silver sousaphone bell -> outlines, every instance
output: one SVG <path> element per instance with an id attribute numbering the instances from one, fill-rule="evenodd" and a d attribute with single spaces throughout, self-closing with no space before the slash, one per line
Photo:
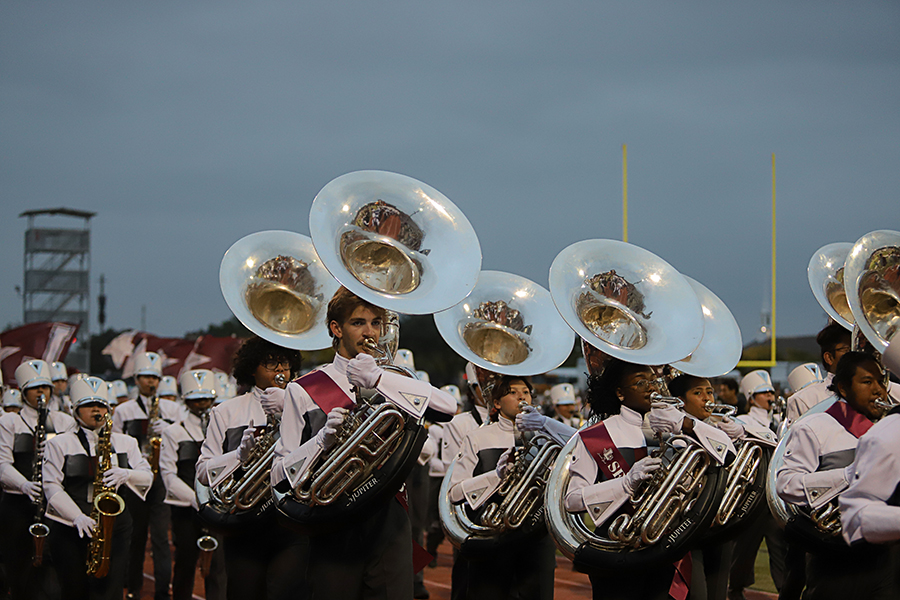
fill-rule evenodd
<path id="1" fill-rule="evenodd" d="M 900 330 L 900 231 L 880 230 L 865 235 L 855 243 L 849 253 L 844 268 L 844 281 L 849 307 L 857 325 L 865 337 L 879 353 L 883 353 L 892 337 Z"/>
<path id="2" fill-rule="evenodd" d="M 732 371 L 740 360 L 743 348 L 740 329 L 731 312 L 722 300 L 702 284 L 687 276 L 683 276 L 691 286 L 701 303 L 704 325 L 703 335 L 699 344 L 687 358 L 671 363 L 673 367 L 686 374 L 704 378 L 721 376 Z"/>
<path id="3" fill-rule="evenodd" d="M 853 244 L 846 242 L 826 244 L 814 253 L 809 262 L 808 269 L 808 281 L 811 289 L 818 303 L 833 320 L 852 332 L 854 325 L 854 319 L 849 305 L 844 283 L 845 267 L 845 262 Z"/>
<path id="4" fill-rule="evenodd" d="M 548 290 L 524 277 L 499 271 L 482 271 L 472 292 L 454 307 L 434 315 L 434 319 L 440 334 L 456 353 L 476 365 L 493 372 L 508 375 L 529 376 L 553 370 L 566 360 L 574 347 L 574 334 L 558 314 Z"/>
<path id="5" fill-rule="evenodd" d="M 607 354 L 631 363 L 651 365 L 661 365 L 684 359 L 694 351 L 703 336 L 704 324 L 701 304 L 690 284 L 676 269 L 654 254 L 637 246 L 614 240 L 587 240 L 573 244 L 562 251 L 553 261 L 550 271 L 550 291 L 560 315 L 579 336 Z"/>
<path id="6" fill-rule="evenodd" d="M 326 267 L 342 285 L 358 296 L 380 307 L 404 314 L 429 314 L 449 308 L 465 298 L 477 281 L 481 265 L 481 249 L 474 230 L 461 211 L 443 194 L 424 183 L 399 174 L 380 171 L 359 171 L 346 174 L 331 181 L 316 196 L 310 212 L 310 232 L 317 252 Z"/>
<path id="7" fill-rule="evenodd" d="M 315 350 L 331 347 L 331 342 L 325 322 L 326 305 L 340 285 L 324 266 L 316 253 L 311 241 L 307 236 L 287 231 L 263 231 L 246 236 L 231 246 L 222 259 L 219 276 L 221 289 L 226 302 L 233 313 L 243 325 L 262 338 L 283 347 L 301 350 Z"/>

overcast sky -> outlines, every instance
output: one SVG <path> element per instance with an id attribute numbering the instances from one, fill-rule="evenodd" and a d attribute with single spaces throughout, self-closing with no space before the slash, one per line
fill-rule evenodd
<path id="1" fill-rule="evenodd" d="M 778 332 L 785 335 L 814 334 L 826 321 L 805 281 L 808 259 L 822 244 L 855 240 L 872 229 L 895 228 L 900 175 L 900 5 L 896 2 L 493 2 L 93 2 L 32 2 L 13 0 L 0 7 L 0 265 L 0 328 L 21 322 L 22 251 L 26 220 L 16 217 L 23 210 L 63 206 L 98 212 L 92 223 L 92 296 L 105 273 L 109 327 L 137 329 L 144 304 L 149 332 L 175 336 L 231 316 L 218 287 L 218 265 L 229 245 L 249 233 L 276 228 L 309 234 L 308 213 L 315 194 L 335 176 L 361 169 L 391 170 L 423 180 L 451 198 L 471 220 L 482 244 L 484 268 L 514 272 L 547 286 L 549 265 L 560 250 L 579 239 L 621 238 L 622 144 L 628 144 L 630 238 L 714 290 L 733 311 L 747 340 L 757 337 L 770 274 L 771 153 L 776 153 L 778 169 Z M 78 221 L 56 218 L 37 223 L 70 226 Z M 96 300 L 90 318 L 96 331 Z"/>

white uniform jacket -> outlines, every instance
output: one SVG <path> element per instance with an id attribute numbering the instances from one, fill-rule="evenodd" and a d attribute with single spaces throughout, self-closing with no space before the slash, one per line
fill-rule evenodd
<path id="1" fill-rule="evenodd" d="M 93 498 L 92 457 L 96 456 L 97 432 L 83 427 L 57 436 L 47 442 L 43 473 L 44 492 L 47 500 L 47 516 L 60 523 L 71 526 L 74 518 L 81 514 L 90 515 Z M 141 454 L 136 441 L 130 436 L 113 432 L 111 436 L 112 453 L 111 460 L 112 466 L 130 469 L 126 485 L 143 500 L 154 480 L 150 466 Z M 87 444 L 90 454 L 84 449 Z"/>
<path id="2" fill-rule="evenodd" d="M 878 422 L 860 439 L 852 469 L 853 476 L 849 488 L 839 496 L 843 538 L 850 544 L 863 540 L 873 543 L 888 543 L 900 540 L 900 414 L 893 413 Z"/>
<path id="3" fill-rule="evenodd" d="M 280 441 L 275 448 L 276 457 L 271 473 L 273 487 L 287 478 L 293 488 L 305 471 L 305 467 L 313 462 L 322 451 L 316 440 L 316 435 L 325 424 L 326 415 L 299 384 L 292 382 L 286 387 Z M 450 416 L 456 412 L 456 402 L 453 397 L 423 381 L 413 379 L 391 372 L 384 372 L 376 389 L 389 401 L 414 414 L 423 414 L 427 407 Z M 353 402 L 356 398 L 345 372 L 349 360 L 337 354 L 333 362 L 320 368 Z"/>
<path id="4" fill-rule="evenodd" d="M 790 396 L 787 401 L 786 418 L 789 423 L 793 423 L 814 406 L 820 402 L 834 396 L 833 392 L 827 389 L 832 382 L 833 378 L 833 373 L 827 373 L 825 379 L 821 382 L 812 384 Z M 889 393 L 896 403 L 900 403 L 900 387 L 890 381 L 888 388 Z"/>
<path id="5" fill-rule="evenodd" d="M 0 419 L 0 481 L 3 491 L 10 494 L 21 495 L 20 486 L 32 479 L 34 450 L 34 430 L 37 424 L 38 412 L 25 402 L 19 413 L 5 413 Z M 47 440 L 52 439 L 55 435 L 75 430 L 77 426 L 75 420 L 67 414 L 55 410 L 49 412 L 45 429 Z"/>
<path id="6" fill-rule="evenodd" d="M 783 463 L 776 475 L 776 492 L 785 502 L 817 508 L 827 503 L 844 491 L 849 484 L 849 467 L 854 460 L 858 439 L 828 413 L 818 413 L 804 417 L 792 425 L 786 446 Z"/>
<path id="7" fill-rule="evenodd" d="M 203 440 L 200 418 L 191 412 L 180 421 L 164 429 L 161 439 L 160 462 L 160 471 L 166 490 L 165 503 L 177 506 L 198 508 L 194 488 L 195 471 Z"/>
<path id="8" fill-rule="evenodd" d="M 449 494 L 450 502 L 459 503 L 465 500 L 473 508 L 477 508 L 495 492 L 501 481 L 496 472 L 496 467 L 502 454 L 514 446 L 515 442 L 513 421 L 499 415 L 498 421 L 470 430 L 464 439 L 451 477 Z"/>
<path id="9" fill-rule="evenodd" d="M 117 406 L 113 414 L 113 432 L 123 433 L 136 439 L 145 456 L 148 456 L 148 441 L 152 433 L 149 428 L 148 412 L 151 404 L 151 399 L 140 394 L 136 399 Z M 176 422 L 179 418 L 180 412 L 177 402 L 165 399 L 159 399 L 159 417 L 169 424 Z"/>
<path id="10" fill-rule="evenodd" d="M 474 409 L 457 414 L 444 427 L 444 433 L 442 437 L 440 457 L 443 464 L 444 472 L 452 461 L 456 458 L 460 451 L 464 439 L 469 432 L 485 423 L 489 423 L 489 413 L 487 408 L 475 405 Z"/>
<path id="11" fill-rule="evenodd" d="M 444 433 L 444 427 L 440 424 L 434 423 L 429 426 L 428 433 L 428 439 L 425 446 L 430 446 L 428 462 L 428 473 L 429 477 L 443 477 L 446 472 L 446 468 L 441 458 L 441 451 Z M 425 452 L 423 447 L 423 453 Z"/>
<path id="12" fill-rule="evenodd" d="M 752 406 L 748 414 L 735 417 L 735 421 L 739 422 L 742 426 L 744 430 L 744 434 L 743 439 L 748 439 L 762 443 L 771 446 L 776 446 L 778 439 L 774 432 L 770 429 L 769 425 L 770 421 L 768 412 L 760 407 Z"/>
<path id="13" fill-rule="evenodd" d="M 251 391 L 214 406 L 210 413 L 210 420 L 196 467 L 196 473 L 202 480 L 209 479 L 209 485 L 214 486 L 236 470 L 241 465 L 237 452 L 243 433 L 252 421 L 254 427 L 267 425 L 267 416 L 259 401 L 263 391 L 257 387 L 253 387 Z"/>

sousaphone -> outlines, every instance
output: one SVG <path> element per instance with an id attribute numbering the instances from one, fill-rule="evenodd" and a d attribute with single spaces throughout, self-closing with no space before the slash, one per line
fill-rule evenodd
<path id="1" fill-rule="evenodd" d="M 542 374 L 560 366 L 571 353 L 574 345 L 574 334 L 558 314 L 548 290 L 526 278 L 505 272 L 483 270 L 473 291 L 457 305 L 434 316 L 439 333 L 457 354 L 476 365 L 495 373 L 522 376 Z M 525 543 L 544 532 L 543 503 L 544 485 L 561 445 L 540 433 L 532 437 L 520 436 L 512 461 L 512 468 L 493 498 L 478 511 L 472 511 L 465 503 L 454 505 L 449 502 L 450 481 L 456 466 L 454 459 L 444 477 L 439 496 L 439 511 L 442 524 L 452 543 L 466 556 L 484 555 L 510 544 Z"/>
<path id="2" fill-rule="evenodd" d="M 810 287 L 818 303 L 834 321 L 849 330 L 853 330 L 855 320 L 849 305 L 844 283 L 845 271 L 845 263 L 853 244 L 840 242 L 825 245 L 814 253 L 809 262 L 807 275 Z"/>
<path id="3" fill-rule="evenodd" d="M 447 308 L 462 300 L 474 287 L 481 264 L 481 250 L 474 230 L 463 214 L 446 196 L 424 183 L 399 174 L 379 171 L 358 171 L 333 179 L 317 194 L 311 209 L 309 223 L 315 251 L 334 278 L 360 298 L 389 312 L 377 348 L 372 348 L 377 360 L 391 363 L 398 344 L 399 319 L 396 314 L 427 314 Z M 350 411 L 336 435 L 338 442 L 301 473 L 296 488 L 285 493 L 275 490 L 277 506 L 292 527 L 308 532 L 352 525 L 356 518 L 368 514 L 373 504 L 395 496 L 414 464 L 427 437 L 423 418 L 415 418 L 372 391 L 359 390 L 355 407 Z"/>
<path id="4" fill-rule="evenodd" d="M 555 258 L 550 271 L 550 291 L 561 316 L 583 339 L 606 355 L 636 364 L 663 365 L 685 359 L 697 350 L 704 333 L 703 307 L 694 289 L 680 273 L 662 259 L 637 246 L 613 240 L 586 240 L 567 247 Z M 547 483 L 544 502 L 548 528 L 561 552 L 572 559 L 577 569 L 590 572 L 657 564 L 679 558 L 705 533 L 714 516 L 725 478 L 707 453 L 695 443 L 685 439 L 685 447 L 665 456 L 664 465 L 654 483 L 645 484 L 636 495 L 634 514 L 624 512 L 596 528 L 585 513 L 569 513 L 564 505 L 571 475 L 570 469 L 578 437 L 574 435 L 560 452 Z M 706 360 L 700 349 L 695 367 Z"/>
<path id="5" fill-rule="evenodd" d="M 844 281 L 850 310 L 861 332 L 878 353 L 883 353 L 892 337 L 900 330 L 900 231 L 880 230 L 865 235 L 855 243 L 850 251 L 844 267 Z"/>

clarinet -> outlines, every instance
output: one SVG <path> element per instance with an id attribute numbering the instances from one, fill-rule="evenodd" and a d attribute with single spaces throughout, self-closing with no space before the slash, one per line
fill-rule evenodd
<path id="1" fill-rule="evenodd" d="M 35 521 L 29 528 L 29 532 L 32 536 L 34 544 L 33 564 L 36 568 L 42 565 L 43 557 L 43 548 L 45 539 L 49 533 L 49 528 L 43 521 L 45 509 L 44 502 L 44 493 L 42 479 L 43 454 L 46 437 L 46 423 L 49 411 L 45 397 L 42 393 L 38 399 L 37 407 L 38 415 L 37 423 L 34 433 L 34 456 L 32 466 L 32 482 L 38 485 L 38 494 L 32 501 L 35 511 Z"/>

